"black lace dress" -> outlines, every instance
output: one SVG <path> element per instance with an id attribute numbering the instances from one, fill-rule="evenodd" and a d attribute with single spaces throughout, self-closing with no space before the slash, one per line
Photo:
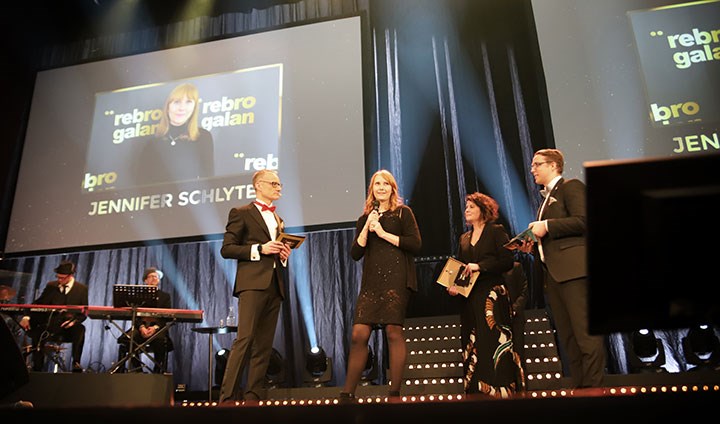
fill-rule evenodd
<path id="1" fill-rule="evenodd" d="M 403 325 L 411 291 L 417 291 L 414 257 L 421 247 L 421 239 L 418 227 L 412 210 L 406 206 L 401 206 L 394 211 L 384 212 L 379 220 L 385 231 L 400 236 L 399 248 L 380 238 L 374 232 L 369 232 L 365 248 L 357 244 L 357 238 L 369 217 L 365 214 L 358 219 L 355 238 L 350 255 L 356 260 L 364 259 L 360 293 L 357 300 L 354 320 L 355 324 L 379 325 L 392 324 Z"/>

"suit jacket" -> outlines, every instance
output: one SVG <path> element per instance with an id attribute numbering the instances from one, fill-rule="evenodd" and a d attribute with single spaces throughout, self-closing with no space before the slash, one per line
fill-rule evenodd
<path id="1" fill-rule="evenodd" d="M 59 291 L 59 282 L 56 280 L 48 283 L 39 297 L 32 303 L 40 305 L 77 305 L 88 306 L 88 287 L 76 280 L 73 284 L 72 288 L 66 297 Z M 53 317 L 53 322 L 60 323 L 68 319 L 73 318 L 80 324 L 88 318 L 84 313 L 70 312 L 58 316 Z M 31 314 L 31 326 L 46 324 L 47 320 L 47 314 Z"/>
<path id="2" fill-rule="evenodd" d="M 477 263 L 481 271 L 475 284 L 477 286 L 482 285 L 483 281 L 489 284 L 495 284 L 503 281 L 503 273 L 511 269 L 513 265 L 513 255 L 511 251 L 502 246 L 509 240 L 508 234 L 501 224 L 491 223 L 487 223 L 474 249 L 471 244 L 472 230 L 466 232 L 460 236 L 457 258 L 464 263 Z"/>
<path id="3" fill-rule="evenodd" d="M 560 179 L 550 193 L 548 202 L 539 218 L 541 220 L 547 220 L 548 234 L 541 239 L 545 263 L 550 274 L 555 281 L 562 282 L 587 276 L 586 225 L 586 196 L 584 183 L 576 179 Z"/>
<path id="4" fill-rule="evenodd" d="M 254 244 L 262 244 L 271 240 L 270 232 L 263 218 L 261 213 L 253 203 L 231 209 L 229 213 L 228 219 L 221 249 L 222 258 L 237 260 L 236 276 L 234 286 L 233 294 L 236 298 L 242 290 L 263 290 L 268 288 L 272 281 L 273 274 L 277 275 L 281 297 L 285 297 L 284 281 L 282 272 L 284 267 L 278 255 L 261 255 L 259 261 L 251 261 L 251 249 Z M 284 225 L 283 221 L 275 212 L 274 216 L 278 223 L 277 234 L 283 231 Z"/>

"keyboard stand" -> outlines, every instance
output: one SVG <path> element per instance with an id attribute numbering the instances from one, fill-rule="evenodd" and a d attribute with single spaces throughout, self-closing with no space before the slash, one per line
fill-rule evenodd
<path id="1" fill-rule="evenodd" d="M 160 365 L 153 355 L 149 354 L 146 348 L 149 344 L 157 338 L 165 334 L 176 321 L 172 320 L 168 322 L 162 327 L 152 336 L 139 344 L 135 342 L 134 336 L 138 330 L 136 329 L 137 307 L 133 306 L 132 308 L 131 325 L 130 330 L 126 331 L 116 323 L 109 315 L 106 319 L 118 329 L 125 337 L 129 338 L 128 353 L 112 365 L 109 371 L 110 375 L 116 373 L 125 364 L 129 362 L 131 358 L 136 357 L 139 359 L 139 355 L 144 353 L 153 361 L 155 365 Z M 142 366 L 148 366 L 141 361 Z"/>

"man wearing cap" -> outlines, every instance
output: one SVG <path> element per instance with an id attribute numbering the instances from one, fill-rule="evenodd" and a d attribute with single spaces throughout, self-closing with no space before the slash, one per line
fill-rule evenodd
<path id="1" fill-rule="evenodd" d="M 72 372 L 82 372 L 81 359 L 85 337 L 85 327 L 82 323 L 87 317 L 83 312 L 70 310 L 65 312 L 32 314 L 22 318 L 19 324 L 27 333 L 32 340 L 33 371 L 42 371 L 44 363 L 44 345 L 48 341 L 72 342 Z M 41 295 L 32 303 L 39 305 L 73 305 L 88 306 L 88 287 L 74 279 L 76 268 L 74 263 L 70 261 L 63 261 L 53 270 L 56 274 L 56 280 L 48 282 Z"/>
<path id="2" fill-rule="evenodd" d="M 145 350 L 152 351 L 155 364 L 153 368 L 153 373 L 164 373 L 167 369 L 167 352 L 172 351 L 174 347 L 171 339 L 166 332 L 165 332 L 151 341 L 145 346 Z M 136 320 L 134 343 L 139 345 L 145 342 L 152 337 L 166 325 L 165 320 L 157 317 L 141 317 Z M 154 267 L 144 269 L 143 278 L 144 284 L 157 287 L 164 275 L 161 270 Z M 171 308 L 171 298 L 169 293 L 157 289 L 158 299 L 157 308 Z M 117 339 L 120 345 L 119 352 L 119 360 L 127 356 L 129 345 L 127 336 L 124 334 Z M 133 371 L 142 371 L 142 364 L 140 360 L 137 356 L 133 356 L 130 361 Z M 124 366 L 120 371 L 125 371 Z"/>

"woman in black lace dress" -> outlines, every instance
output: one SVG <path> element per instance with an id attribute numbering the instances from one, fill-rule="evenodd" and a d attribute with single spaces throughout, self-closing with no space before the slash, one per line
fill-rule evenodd
<path id="1" fill-rule="evenodd" d="M 512 328 L 512 306 L 510 296 L 504 281 L 503 273 L 512 269 L 514 260 L 512 252 L 502 246 L 510 239 L 503 226 L 495 223 L 498 217 L 498 203 L 488 195 L 475 192 L 466 196 L 465 221 L 472 228 L 460 236 L 457 259 L 466 264 L 464 272 L 466 276 L 479 272 L 477 279 L 464 304 L 461 313 L 464 369 L 465 373 L 464 384 L 466 394 L 482 394 L 498 397 L 507 397 L 522 389 L 524 378 L 520 358 L 514 350 Z M 455 285 L 448 288 L 449 295 L 457 296 L 458 292 Z"/>
<path id="2" fill-rule="evenodd" d="M 399 396 L 406 356 L 406 348 L 403 327 L 407 307 L 411 291 L 417 291 L 417 285 L 414 258 L 421 248 L 421 236 L 412 210 L 402 203 L 395 178 L 387 170 L 379 170 L 372 176 L 363 214 L 357 221 L 355 239 L 350 253 L 354 260 L 364 259 L 360 293 L 357 300 L 345 383 L 341 398 L 345 400 L 354 398 L 354 394 L 367 360 L 369 339 L 374 326 L 384 326 L 389 348 L 389 396 Z"/>

